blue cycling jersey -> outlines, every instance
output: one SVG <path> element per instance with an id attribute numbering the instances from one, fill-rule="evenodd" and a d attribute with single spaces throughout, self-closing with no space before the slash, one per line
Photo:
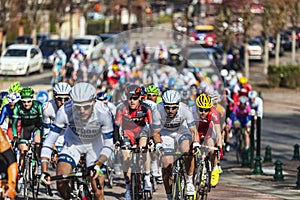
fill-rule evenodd
<path id="1" fill-rule="evenodd" d="M 0 124 L 2 125 L 6 118 L 8 118 L 12 119 L 12 117 L 13 111 L 11 109 L 9 104 L 6 104 L 2 109 L 0 116 Z"/>

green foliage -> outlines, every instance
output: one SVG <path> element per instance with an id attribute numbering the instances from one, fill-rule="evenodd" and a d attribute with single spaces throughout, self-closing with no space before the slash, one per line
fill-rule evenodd
<path id="1" fill-rule="evenodd" d="M 154 24 L 154 26 L 159 24 L 168 23 L 172 23 L 172 15 L 170 14 L 164 14 L 166 15 L 159 16 L 157 17 L 153 24 Z"/>
<path id="2" fill-rule="evenodd" d="M 105 32 L 105 19 L 102 19 L 98 20 L 88 20 L 87 23 L 87 34 L 96 35 L 100 34 Z M 111 19 L 109 25 L 109 31 L 111 32 L 115 32 L 120 31 L 121 26 L 120 24 L 120 20 L 116 21 L 115 23 L 113 19 Z"/>
<path id="3" fill-rule="evenodd" d="M 295 88 L 298 86 L 300 86 L 300 82 L 299 78 L 300 74 L 300 69 L 299 65 L 287 64 L 288 65 L 276 66 L 269 66 L 268 69 L 268 76 L 269 86 L 272 87 L 280 87 Z"/>

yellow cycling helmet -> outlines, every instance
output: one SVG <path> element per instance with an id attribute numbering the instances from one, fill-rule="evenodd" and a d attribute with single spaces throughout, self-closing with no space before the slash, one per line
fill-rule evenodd
<path id="1" fill-rule="evenodd" d="M 196 99 L 196 104 L 198 108 L 211 108 L 213 104 L 212 103 L 211 97 L 206 94 L 200 94 Z"/>
<path id="2" fill-rule="evenodd" d="M 242 84 L 248 83 L 246 82 L 248 81 L 247 78 L 245 76 L 243 76 L 239 78 L 239 82 Z"/>

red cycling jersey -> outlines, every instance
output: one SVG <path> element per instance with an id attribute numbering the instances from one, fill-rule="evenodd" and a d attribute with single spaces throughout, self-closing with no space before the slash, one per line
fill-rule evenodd
<path id="1" fill-rule="evenodd" d="M 200 117 L 198 122 L 196 122 L 197 126 L 198 133 L 200 138 L 202 137 L 200 136 L 206 136 L 207 134 L 209 130 L 213 130 L 214 123 L 215 124 L 220 124 L 220 116 L 218 112 L 215 108 L 216 107 L 212 107 L 209 113 L 208 114 L 206 119 L 201 119 Z M 212 135 L 210 134 L 208 134 L 208 135 Z"/>
<path id="2" fill-rule="evenodd" d="M 128 102 L 123 102 L 118 106 L 115 119 L 115 123 L 121 127 L 123 132 L 124 132 L 124 136 L 129 138 L 132 144 L 135 144 L 135 139 L 139 137 L 141 132 L 147 124 L 151 125 L 152 123 L 152 114 L 149 106 L 143 103 L 142 103 L 135 109 L 130 109 L 128 105 Z"/>

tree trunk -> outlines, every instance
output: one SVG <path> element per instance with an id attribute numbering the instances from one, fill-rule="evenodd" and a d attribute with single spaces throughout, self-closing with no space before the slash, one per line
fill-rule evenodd
<path id="1" fill-rule="evenodd" d="M 279 66 L 279 60 L 280 46 L 281 46 L 280 41 L 280 33 L 277 33 L 276 36 L 276 43 L 275 58 L 275 65 L 278 66 Z"/>
<path id="2" fill-rule="evenodd" d="M 249 62 L 248 47 L 248 41 L 244 43 L 244 59 L 245 71 L 245 75 L 248 80 L 249 80 L 250 76 L 249 75 Z"/>
<path id="3" fill-rule="evenodd" d="M 292 57 L 291 60 L 292 58 L 292 63 L 296 63 L 296 32 L 293 28 L 292 33 Z"/>
<path id="4" fill-rule="evenodd" d="M 268 39 L 265 39 L 264 44 L 264 65 L 263 74 L 266 75 L 267 75 L 268 71 L 269 61 L 269 41 L 267 36 L 266 38 Z"/>

